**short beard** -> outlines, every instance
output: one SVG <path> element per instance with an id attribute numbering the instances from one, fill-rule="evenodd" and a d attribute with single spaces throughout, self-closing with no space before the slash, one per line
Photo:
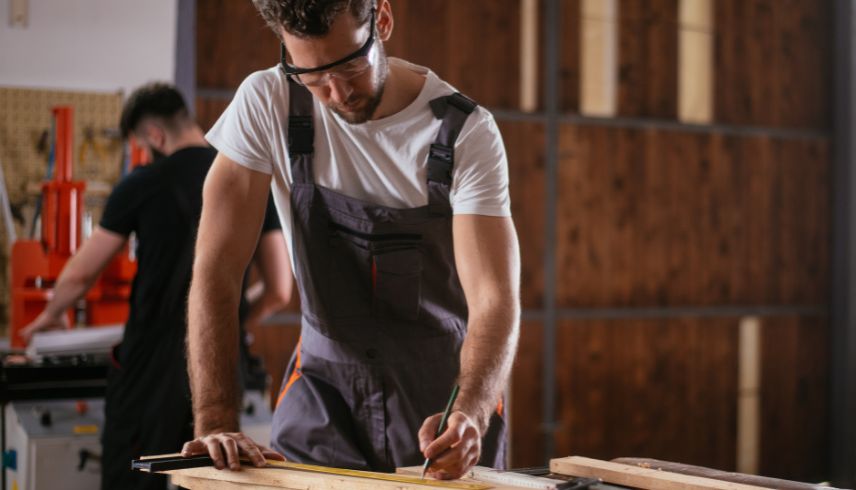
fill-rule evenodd
<path id="1" fill-rule="evenodd" d="M 378 48 L 382 50 L 378 53 L 379 59 L 379 65 L 376 73 L 377 79 L 374 84 L 376 88 L 373 95 L 368 98 L 365 108 L 357 112 L 343 112 L 335 107 L 330 107 L 336 114 L 350 124 L 361 124 L 366 122 L 371 119 L 380 103 L 384 92 L 386 80 L 388 75 L 388 61 L 381 44 Z"/>

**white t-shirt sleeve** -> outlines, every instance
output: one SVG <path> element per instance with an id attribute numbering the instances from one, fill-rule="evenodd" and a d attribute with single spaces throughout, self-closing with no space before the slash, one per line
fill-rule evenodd
<path id="1" fill-rule="evenodd" d="M 208 142 L 220 152 L 237 163 L 250 169 L 269 174 L 273 173 L 273 162 L 270 137 L 272 133 L 270 107 L 270 86 L 269 73 L 263 71 L 253 73 L 242 82 L 230 104 L 206 135 Z"/>
<path id="2" fill-rule="evenodd" d="M 454 214 L 473 214 L 491 216 L 511 216 L 510 202 L 508 186 L 508 163 L 504 145 L 498 128 L 491 114 L 484 109 L 480 108 L 469 116 L 473 122 L 471 130 L 467 131 L 468 123 L 457 140 L 455 155 L 455 167 L 453 173 L 453 182 L 450 192 L 450 200 Z"/>

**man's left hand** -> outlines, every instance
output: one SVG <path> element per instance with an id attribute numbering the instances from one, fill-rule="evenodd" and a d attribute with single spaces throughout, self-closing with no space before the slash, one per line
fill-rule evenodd
<path id="1" fill-rule="evenodd" d="M 439 413 L 427 418 L 418 433 L 420 448 L 424 456 L 432 460 L 427 473 L 436 479 L 457 479 L 462 477 L 479 461 L 481 450 L 481 441 L 482 437 L 475 420 L 460 411 L 453 411 L 449 416 L 446 429 L 438 438 L 434 437 L 442 417 Z"/>

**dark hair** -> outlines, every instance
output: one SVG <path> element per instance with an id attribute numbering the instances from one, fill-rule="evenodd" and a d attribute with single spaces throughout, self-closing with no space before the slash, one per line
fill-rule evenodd
<path id="1" fill-rule="evenodd" d="M 175 87 L 167 83 L 155 82 L 143 86 L 135 90 L 125 102 L 120 119 L 120 128 L 122 136 L 126 138 L 137 129 L 142 120 L 149 117 L 159 118 L 171 128 L 176 128 L 182 123 L 186 122 L 189 118 L 187 107 L 182 96 Z"/>
<path id="2" fill-rule="evenodd" d="M 300 37 L 318 37 L 326 35 L 329 31 L 334 20 L 343 12 L 347 10 L 361 24 L 368 21 L 375 0 L 253 0 L 254 5 L 270 28 L 279 35 L 279 27 L 284 28 L 288 33 Z"/>

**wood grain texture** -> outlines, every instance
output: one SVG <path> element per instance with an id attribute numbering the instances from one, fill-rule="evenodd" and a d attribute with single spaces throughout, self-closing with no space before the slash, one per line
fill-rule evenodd
<path id="1" fill-rule="evenodd" d="M 539 308 L 543 305 L 544 287 L 543 262 L 545 231 L 544 227 L 545 209 L 544 188 L 545 184 L 544 155 L 544 126 L 536 123 L 510 122 L 500 122 L 499 127 L 505 143 L 509 164 L 509 185 L 511 197 L 512 214 L 520 243 L 521 255 L 521 300 L 524 308 Z"/>
<path id="2" fill-rule="evenodd" d="M 700 124 L 710 124 L 713 120 L 713 51 L 714 47 L 713 32 L 713 0 L 679 0 L 678 65 L 678 119 L 684 122 Z"/>
<path id="3" fill-rule="evenodd" d="M 785 317 L 764 319 L 762 326 L 761 443 L 760 474 L 802 481 L 822 481 L 827 479 L 827 436 L 828 432 L 827 411 L 829 366 L 827 361 L 828 343 L 828 318 Z"/>
<path id="4" fill-rule="evenodd" d="M 518 350 L 512 372 L 510 408 L 510 427 L 511 467 L 515 468 L 541 466 L 545 465 L 543 421 L 543 341 L 543 325 L 535 322 L 523 322 Z"/>
<path id="5" fill-rule="evenodd" d="M 455 87 L 481 104 L 490 107 L 516 110 L 519 106 L 520 78 L 519 62 L 520 58 L 520 0 L 467 1 L 441 0 L 397 0 L 392 3 L 395 26 L 391 39 L 386 45 L 387 53 L 430 68 Z M 479 28 L 472 28 L 475 22 Z"/>
<path id="6" fill-rule="evenodd" d="M 796 0 L 720 0 L 714 2 L 715 48 L 714 67 L 715 113 L 716 121 L 739 124 L 827 129 L 831 126 L 832 21 L 831 2 Z"/>
<path id="7" fill-rule="evenodd" d="M 216 99 L 197 96 L 195 106 L 195 118 L 202 130 L 207 132 L 217 120 L 229 104 L 230 100 L 220 99 Z"/>
<path id="8" fill-rule="evenodd" d="M 580 31 L 580 111 L 583 115 L 598 117 L 611 117 L 617 114 L 618 42 L 618 0 L 581 0 Z"/>
<path id="9" fill-rule="evenodd" d="M 829 233 L 829 145 L 825 139 L 792 140 L 620 128 L 566 126 L 561 131 L 557 236 L 557 298 L 561 307 L 597 307 L 744 304 L 824 304 L 827 297 Z"/>
<path id="10" fill-rule="evenodd" d="M 257 12 L 251 1 L 243 0 L 208 0 L 196 3 L 196 66 L 197 86 L 212 89 L 236 89 L 243 80 L 252 72 L 274 66 L 279 60 L 279 42 L 274 33 L 270 30 Z"/>
<path id="11" fill-rule="evenodd" d="M 473 490 L 481 490 L 493 487 L 477 482 L 421 480 L 418 476 L 363 472 L 345 469 L 330 469 L 326 471 L 338 471 L 345 474 L 326 473 L 287 468 L 294 463 L 273 461 L 269 460 L 268 466 L 261 468 L 245 466 L 239 471 L 218 470 L 211 466 L 169 471 L 164 473 L 169 474 L 175 482 L 177 477 L 180 482 L 190 483 L 191 490 L 198 488 L 209 489 L 232 489 L 233 485 L 221 486 L 222 482 L 245 485 L 249 488 L 282 488 L 308 490 L 346 490 L 350 489 L 369 490 L 383 489 L 398 490 L 418 490 L 426 488 L 439 488 Z M 406 479 L 411 481 L 393 481 Z M 505 489 L 510 487 L 496 487 Z"/>
<path id="12" fill-rule="evenodd" d="M 606 482 L 634 488 L 658 490 L 762 490 L 766 487 L 743 484 L 646 468 L 607 461 L 603 461 L 576 456 L 552 460 L 550 465 L 551 471 L 569 475 L 576 475 L 592 478 L 600 478 Z"/>
<path id="13" fill-rule="evenodd" d="M 678 21 L 678 0 L 618 0 L 619 17 L 618 40 L 618 115 L 641 117 L 675 118 L 677 113 Z"/>
<path id="14" fill-rule="evenodd" d="M 648 457 L 727 470 L 733 469 L 736 425 L 737 370 L 737 323 L 735 319 L 687 319 L 614 320 L 566 321 L 559 325 L 557 344 L 559 359 L 555 368 L 559 388 L 557 403 L 560 428 L 556 435 L 556 453 L 579 455 L 603 459 L 642 454 Z"/>
<path id="15" fill-rule="evenodd" d="M 581 16 L 581 9 L 580 0 L 563 0 L 560 4 L 559 35 L 560 39 L 559 54 L 559 95 L 561 111 L 576 113 L 580 112 L 580 70 L 581 28 L 580 24 Z"/>

